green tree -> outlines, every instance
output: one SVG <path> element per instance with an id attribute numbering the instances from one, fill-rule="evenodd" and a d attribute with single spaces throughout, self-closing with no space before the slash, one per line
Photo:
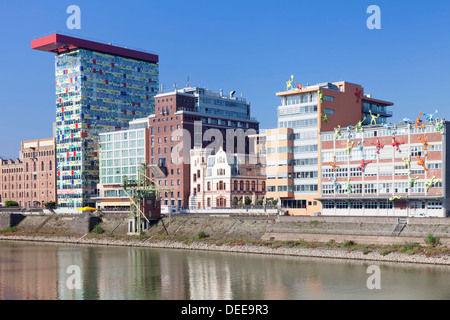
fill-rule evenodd
<path id="1" fill-rule="evenodd" d="M 20 205 L 15 201 L 5 201 L 5 207 L 17 207 Z"/>

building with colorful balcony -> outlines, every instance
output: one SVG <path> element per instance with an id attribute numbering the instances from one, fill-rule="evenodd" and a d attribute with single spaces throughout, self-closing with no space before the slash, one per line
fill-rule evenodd
<path id="1" fill-rule="evenodd" d="M 154 113 L 154 98 L 159 86 L 159 76 L 158 55 L 57 34 L 31 41 L 32 49 L 56 54 L 55 61 L 56 112 L 57 178 L 58 208 L 64 212 L 76 210 L 85 206 L 96 206 L 92 198 L 97 196 L 97 184 L 99 180 L 99 133 L 120 130 L 128 127 L 128 122 L 134 119 L 145 117 Z"/>
<path id="2" fill-rule="evenodd" d="M 364 126 L 357 130 L 344 128 L 342 135 L 336 136 L 334 131 L 322 132 L 320 136 L 321 154 L 320 197 L 316 199 L 322 203 L 322 215 L 355 216 L 394 216 L 409 217 L 413 216 L 444 217 L 448 216 L 450 199 L 448 170 L 450 142 L 448 136 L 449 122 L 441 120 L 422 121 L 419 116 L 415 122 L 408 121 L 392 124 Z"/>

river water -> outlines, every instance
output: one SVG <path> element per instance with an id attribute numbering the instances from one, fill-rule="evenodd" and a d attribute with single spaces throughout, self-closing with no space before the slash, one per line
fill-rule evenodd
<path id="1" fill-rule="evenodd" d="M 445 300 L 450 299 L 450 268 L 443 266 L 400 264 L 377 262 L 365 262 L 341 260 L 234 253 L 208 252 L 181 250 L 99 246 L 84 246 L 60 244 L 42 244 L 27 242 L 0 241 L 0 299 L 17 300 L 204 300 L 297 300 L 371 299 L 422 299 Z M 368 288 L 368 278 L 379 276 L 370 282 L 379 284 L 379 288 Z M 379 272 L 367 272 L 370 265 L 375 265 Z"/>

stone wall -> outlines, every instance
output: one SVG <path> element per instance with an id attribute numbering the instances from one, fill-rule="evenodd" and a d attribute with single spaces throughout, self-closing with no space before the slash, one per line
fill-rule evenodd
<path id="1" fill-rule="evenodd" d="M 397 218 L 323 217 L 256 217 L 252 218 L 217 216 L 191 216 L 177 215 L 170 218 L 166 217 L 154 223 L 148 232 L 149 235 L 165 234 L 196 237 L 201 230 L 212 238 L 262 240 L 301 240 L 327 242 L 331 240 L 339 241 L 350 240 L 361 243 L 408 242 L 421 242 L 430 233 L 441 238 L 441 243 L 448 243 L 450 236 L 450 219 L 440 218 L 411 218 L 399 236 L 391 236 L 398 222 Z M 91 231 L 97 223 L 104 229 L 104 233 L 108 235 L 122 236 L 127 234 L 127 218 L 118 216 L 105 216 L 100 220 L 96 217 L 87 218 L 80 216 L 74 217 L 66 216 L 26 215 L 17 225 L 17 230 L 24 233 L 37 231 L 48 234 L 85 234 Z M 11 215 L 0 216 L 0 230 L 6 229 L 11 223 Z"/>
<path id="2" fill-rule="evenodd" d="M 0 213 L 0 230 L 3 230 L 8 228 L 17 226 L 25 217 L 24 215 L 16 213 Z"/>

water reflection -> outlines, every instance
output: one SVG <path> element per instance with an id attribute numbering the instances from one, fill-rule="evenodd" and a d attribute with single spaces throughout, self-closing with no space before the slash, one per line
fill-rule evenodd
<path id="1" fill-rule="evenodd" d="M 426 265 L 415 266 L 402 264 L 382 263 L 291 257 L 278 257 L 259 255 L 119 247 L 105 247 L 9 242 L 0 242 L 0 299 L 27 300 L 47 299 L 76 300 L 191 300 L 255 300 L 356 299 L 450 299 L 449 268 Z M 378 264 L 381 269 L 381 290 L 369 290 L 365 284 L 369 275 L 365 272 L 370 264 Z M 72 265 L 79 266 L 82 286 L 80 290 L 69 289 L 67 285 L 67 268 Z"/>

